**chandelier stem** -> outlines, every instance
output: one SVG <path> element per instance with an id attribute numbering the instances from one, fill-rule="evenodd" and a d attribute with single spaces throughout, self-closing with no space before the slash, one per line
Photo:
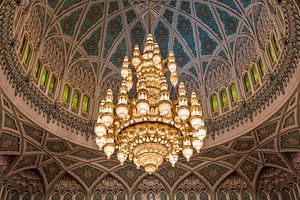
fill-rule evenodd
<path id="1" fill-rule="evenodd" d="M 150 35 L 151 33 L 151 0 L 149 0 L 148 3 L 148 21 L 149 25 L 148 23 L 149 28 L 148 26 L 149 32 Z"/>

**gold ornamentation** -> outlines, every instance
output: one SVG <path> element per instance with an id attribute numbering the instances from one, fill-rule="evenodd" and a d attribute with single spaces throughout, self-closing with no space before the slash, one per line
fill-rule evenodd
<path id="1" fill-rule="evenodd" d="M 185 85 L 181 82 L 178 87 L 178 99 L 171 101 L 170 96 L 169 85 L 166 77 L 169 72 L 170 76 L 169 82 L 175 87 L 178 83 L 178 79 L 176 70 L 177 66 L 175 60 L 174 54 L 171 50 L 167 59 L 163 60 L 160 53 L 159 45 L 153 41 L 153 36 L 148 34 L 142 54 L 137 44 L 134 48 L 131 61 L 125 56 L 121 70 L 121 75 L 124 79 L 121 84 L 119 96 L 115 105 L 112 90 L 108 90 L 105 100 L 101 101 L 97 123 L 95 127 L 96 142 L 100 150 L 103 150 L 109 159 L 117 148 L 117 158 L 122 164 L 128 159 L 133 161 L 137 167 L 143 166 L 146 172 L 153 173 L 164 160 L 168 161 L 174 166 L 178 159 L 178 155 L 181 150 L 188 162 L 193 154 L 193 147 L 199 152 L 203 144 L 203 140 L 206 135 L 206 130 L 201 105 L 195 93 L 192 93 L 189 101 L 186 90 Z M 128 91 L 132 89 L 134 83 L 133 76 L 137 76 L 136 89 L 137 98 L 129 99 Z"/>

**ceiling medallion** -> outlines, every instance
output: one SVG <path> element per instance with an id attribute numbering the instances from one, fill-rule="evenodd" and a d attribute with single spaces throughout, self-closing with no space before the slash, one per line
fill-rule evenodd
<path id="1" fill-rule="evenodd" d="M 95 128 L 96 143 L 101 151 L 103 149 L 108 158 L 108 160 L 117 148 L 117 158 L 122 164 L 128 159 L 134 162 L 138 168 L 143 167 L 147 173 L 153 173 L 161 165 L 164 160 L 168 161 L 174 166 L 178 159 L 180 150 L 188 162 L 193 154 L 193 147 L 199 152 L 203 144 L 203 140 L 206 136 L 207 131 L 204 125 L 203 111 L 195 92 L 192 93 L 189 101 L 184 83 L 180 83 L 178 87 L 178 98 L 172 101 L 170 98 L 170 92 L 168 88 L 168 82 L 166 77 L 169 77 L 169 81 L 174 87 L 178 84 L 178 79 L 176 71 L 177 67 L 173 51 L 170 51 L 167 59 L 162 59 L 158 43 L 154 43 L 152 34 L 148 34 L 142 54 L 137 45 L 134 47 L 133 56 L 130 61 L 126 56 L 121 69 L 121 75 L 124 79 L 121 84 L 120 91 L 116 104 L 114 103 L 112 90 L 108 89 L 106 99 L 102 100 L 99 110 L 99 114 Z M 128 92 L 133 88 L 136 90 L 137 98 L 133 98 L 129 99 Z M 138 79 L 135 83 L 133 80 L 133 75 Z M 136 83 L 135 87 L 132 86 Z"/>

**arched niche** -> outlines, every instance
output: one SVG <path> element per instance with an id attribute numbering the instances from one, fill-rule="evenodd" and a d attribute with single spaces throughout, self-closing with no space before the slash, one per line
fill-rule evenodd
<path id="1" fill-rule="evenodd" d="M 29 169 L 29 170 L 20 171 L 12 174 L 13 175 L 8 176 L 6 180 L 7 181 L 6 186 L 7 184 L 7 192 L 6 196 L 9 196 L 11 200 L 12 199 L 22 199 L 26 200 L 27 199 L 32 200 L 30 199 L 35 199 L 37 194 L 43 198 L 44 194 L 44 185 L 40 174 L 37 170 L 33 169 Z"/>
<path id="2" fill-rule="evenodd" d="M 64 174 L 64 175 L 54 182 L 50 190 L 50 198 L 51 196 L 52 200 L 56 200 L 58 198 L 62 198 L 62 199 L 66 198 L 68 199 L 71 194 L 71 197 L 77 200 L 83 200 L 85 199 L 85 190 L 81 183 L 80 183 L 70 175 L 68 174 Z"/>
<path id="3" fill-rule="evenodd" d="M 111 198 L 119 200 L 127 200 L 128 198 L 127 193 L 128 195 L 128 192 L 123 184 L 116 178 L 111 175 L 109 175 L 100 180 L 92 190 L 91 197 L 92 200 L 97 200 L 103 198 L 106 200 Z"/>
<path id="4" fill-rule="evenodd" d="M 261 199 L 266 199 L 266 200 L 270 197 L 272 200 L 281 199 L 296 199 L 295 194 L 299 194 L 297 188 L 298 183 L 297 181 L 297 177 L 290 173 L 281 169 L 270 167 L 264 167 L 261 172 L 258 178 L 257 185 L 257 190 L 258 198 Z"/>
<path id="5" fill-rule="evenodd" d="M 179 200 L 189 199 L 193 200 L 202 199 L 210 199 L 210 196 L 211 192 L 207 185 L 197 176 L 193 174 L 191 174 L 182 181 L 176 188 L 174 193 L 175 197 L 176 200 L 178 199 Z"/>
<path id="6" fill-rule="evenodd" d="M 169 193 L 167 188 L 159 178 L 154 175 L 147 175 L 141 180 L 133 191 L 134 200 L 144 199 L 149 200 L 158 200 L 162 199 L 165 200 L 169 200 L 170 197 L 168 195 Z"/>

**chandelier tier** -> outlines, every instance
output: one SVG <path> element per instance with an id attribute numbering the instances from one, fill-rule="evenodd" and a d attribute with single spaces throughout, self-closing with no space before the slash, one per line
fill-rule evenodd
<path id="1" fill-rule="evenodd" d="M 101 151 L 103 149 L 108 158 L 117 150 L 117 158 L 122 164 L 128 159 L 133 161 L 137 167 L 143 166 L 146 172 L 153 173 L 164 160 L 169 161 L 173 167 L 178 159 L 180 150 L 188 162 L 193 154 L 193 147 L 198 153 L 200 150 L 207 132 L 204 123 L 202 108 L 195 92 L 191 93 L 190 102 L 188 99 L 186 89 L 184 84 L 180 83 L 178 87 L 178 96 L 176 100 L 171 100 L 166 75 L 174 88 L 178 82 L 174 53 L 170 51 L 167 59 L 163 60 L 160 53 L 160 49 L 158 44 L 154 42 L 152 34 L 148 34 L 142 55 L 137 44 L 134 48 L 131 61 L 125 56 L 121 71 L 121 75 L 124 79 L 121 84 L 118 99 L 114 105 L 112 89 L 108 90 L 105 99 L 100 102 L 99 114 L 95 128 L 96 142 Z M 136 87 L 137 98 L 129 98 L 128 92 L 133 88 L 133 76 L 137 76 Z"/>

